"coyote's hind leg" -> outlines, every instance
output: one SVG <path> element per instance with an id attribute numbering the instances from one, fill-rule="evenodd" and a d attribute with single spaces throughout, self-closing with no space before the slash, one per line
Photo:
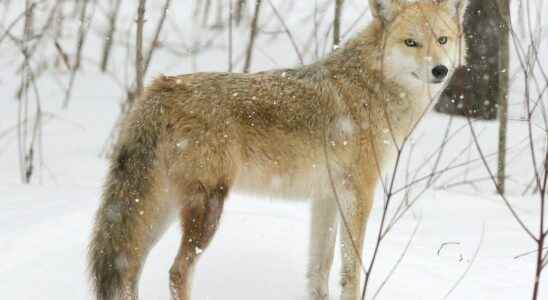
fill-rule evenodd
<path id="1" fill-rule="evenodd" d="M 195 264 L 200 255 L 206 248 L 212 239 L 218 226 L 223 209 L 224 202 L 228 192 L 228 185 L 221 183 L 215 186 L 207 186 L 200 182 L 195 182 L 182 191 L 180 197 L 186 198 L 181 209 L 181 222 L 183 234 L 178 254 L 170 270 L 170 287 L 171 295 L 173 300 L 189 300 L 192 281 L 192 275 Z"/>

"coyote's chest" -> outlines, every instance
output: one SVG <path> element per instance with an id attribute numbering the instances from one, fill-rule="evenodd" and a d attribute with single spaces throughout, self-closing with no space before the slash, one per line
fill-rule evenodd
<path id="1" fill-rule="evenodd" d="M 318 161 L 307 165 L 301 165 L 297 167 L 283 171 L 273 166 L 266 166 L 259 164 L 246 164 L 241 168 L 233 188 L 234 192 L 256 194 L 270 198 L 278 198 L 286 200 L 304 199 L 309 198 L 318 187 L 318 183 L 326 180 L 322 176 L 325 172 L 325 167 L 323 163 Z"/>

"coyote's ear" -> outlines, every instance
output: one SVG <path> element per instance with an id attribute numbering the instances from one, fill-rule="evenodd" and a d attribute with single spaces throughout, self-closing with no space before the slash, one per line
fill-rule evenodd
<path id="1" fill-rule="evenodd" d="M 462 22 L 467 9 L 469 4 L 469 0 L 433 0 L 439 4 L 444 5 L 447 7 L 448 11 Z"/>
<path id="2" fill-rule="evenodd" d="M 380 20 L 384 23 L 391 22 L 395 18 L 402 6 L 401 1 L 403 0 L 369 0 L 369 5 L 372 13 L 374 17 Z"/>

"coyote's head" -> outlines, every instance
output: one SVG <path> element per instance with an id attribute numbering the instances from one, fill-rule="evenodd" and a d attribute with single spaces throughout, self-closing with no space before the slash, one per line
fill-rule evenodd
<path id="1" fill-rule="evenodd" d="M 382 70 L 385 76 L 411 89 L 424 87 L 426 85 L 435 89 L 448 81 L 456 67 L 463 64 L 465 45 L 462 28 L 463 17 L 469 0 L 369 0 L 373 15 L 383 28 L 382 55 L 381 63 Z"/>

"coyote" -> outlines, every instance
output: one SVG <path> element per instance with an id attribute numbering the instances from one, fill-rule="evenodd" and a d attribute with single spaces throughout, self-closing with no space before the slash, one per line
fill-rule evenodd
<path id="1" fill-rule="evenodd" d="M 327 57 L 315 63 L 297 68 L 268 71 L 253 74 L 201 73 L 177 76 L 163 76 L 155 80 L 135 104 L 123 123 L 114 151 L 94 229 L 89 251 L 91 276 L 96 298 L 102 300 L 138 298 L 138 281 L 146 256 L 176 214 L 179 219 L 183 235 L 176 258 L 170 270 L 170 292 L 173 299 L 189 300 L 193 273 L 197 260 L 213 238 L 222 214 L 224 201 L 231 191 L 248 191 L 290 198 L 311 198 L 310 255 L 308 274 L 310 299 L 328 299 L 328 282 L 338 225 L 342 243 L 341 299 L 355 300 L 360 297 L 361 256 L 366 222 L 372 206 L 375 187 L 383 173 L 395 163 L 397 150 L 405 141 L 432 102 L 437 99 L 457 66 L 462 64 L 465 46 L 461 27 L 468 0 L 369 0 L 374 19 L 366 29 Z"/>

